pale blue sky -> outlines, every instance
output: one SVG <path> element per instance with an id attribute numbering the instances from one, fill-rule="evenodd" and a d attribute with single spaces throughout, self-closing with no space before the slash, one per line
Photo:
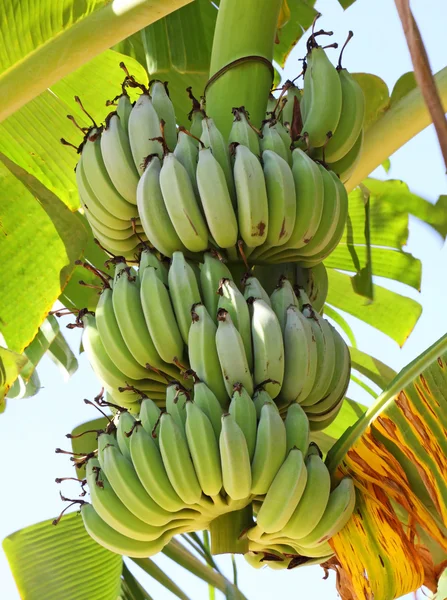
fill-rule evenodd
<path id="1" fill-rule="evenodd" d="M 37 397 L 18 401 L 9 401 L 7 410 L 0 418 L 0 454 L 3 458 L 0 539 L 21 528 L 60 513 L 61 505 L 54 477 L 71 475 L 70 465 L 65 457 L 53 454 L 56 446 L 70 447 L 63 435 L 79 423 L 97 417 L 94 410 L 83 405 L 82 399 L 97 394 L 99 387 L 85 359 L 81 357 L 79 371 L 66 385 L 51 362 L 45 359 L 39 367 L 39 374 L 44 387 Z M 324 15 L 320 22 L 321 26 L 335 31 L 334 39 L 342 43 L 351 28 L 356 35 L 346 50 L 344 63 L 348 70 L 370 72 L 380 75 L 391 89 L 401 74 L 412 69 L 393 0 L 359 0 L 344 13 L 335 0 L 320 0 L 316 6 Z M 423 285 L 421 294 L 407 288 L 403 291 L 423 304 L 423 314 L 416 328 L 402 350 L 385 336 L 355 322 L 359 348 L 378 356 L 398 371 L 447 331 L 447 313 L 441 309 L 447 296 L 447 280 L 444 267 L 447 261 L 447 252 L 440 238 L 414 218 L 411 223 L 408 250 L 423 261 Z M 250 600 L 266 600 L 276 597 L 285 600 L 309 599 L 314 600 L 331 600 L 337 598 L 333 577 L 328 581 L 322 581 L 323 571 L 318 567 L 304 568 L 289 572 L 255 571 L 238 558 L 240 587 Z M 408 183 L 412 191 L 433 202 L 442 194 L 447 194 L 444 169 L 433 128 L 431 126 L 394 155 L 389 177 L 402 179 Z M 413 2 L 413 9 L 422 33 L 434 72 L 447 65 L 447 51 L 444 43 L 447 8 L 444 0 Z M 207 586 L 161 555 L 156 559 L 194 600 L 205 600 L 208 596 Z M 0 549 L 0 597 L 5 600 L 18 600 L 19 596 L 4 555 Z M 293 78 L 298 72 L 297 58 L 304 56 L 304 45 L 301 41 L 289 59 L 285 77 Z M 148 578 L 147 589 L 154 598 L 168 600 L 174 597 Z M 79 330 L 64 331 L 74 350 L 78 347 L 80 335 Z M 225 558 L 218 560 L 229 576 L 231 572 L 230 560 Z M 385 178 L 384 170 L 379 170 L 376 176 Z M 69 495 L 72 490 L 68 485 L 64 490 Z"/>

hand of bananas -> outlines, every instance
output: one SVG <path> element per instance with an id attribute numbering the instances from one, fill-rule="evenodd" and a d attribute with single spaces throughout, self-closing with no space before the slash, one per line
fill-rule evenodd
<path id="1" fill-rule="evenodd" d="M 345 477 L 331 492 L 330 475 L 314 444 L 309 445 L 309 420 L 298 403 L 289 408 L 284 422 L 269 394 L 262 387 L 251 397 L 242 385 L 235 384 L 228 412 L 224 413 L 217 398 L 205 383 L 196 380 L 193 400 L 179 383 L 169 385 L 166 398 L 167 412 L 162 412 L 150 398 L 143 401 L 137 419 L 126 411 L 117 414 L 105 431 L 98 432 L 98 450 L 88 457 L 86 468 L 91 504 L 81 501 L 81 512 L 87 531 L 97 542 L 114 552 L 135 557 L 150 556 L 160 551 L 175 534 L 207 528 L 213 520 L 224 514 L 252 505 L 257 523 L 245 533 L 249 549 L 246 559 L 260 567 L 263 560 L 273 567 L 298 565 L 319 558 L 321 563 L 333 553 L 327 541 L 345 525 L 354 508 L 355 492 L 351 479 Z"/>
<path id="2" fill-rule="evenodd" d="M 341 238 L 347 218 L 348 198 L 343 184 L 359 159 L 363 138 L 364 99 L 362 90 L 356 80 L 340 64 L 335 68 L 312 32 L 305 61 L 304 88 L 302 92 L 290 82 L 285 83 L 278 99 L 271 100 L 260 130 L 251 124 L 243 107 L 233 109 L 234 120 L 229 139 L 225 139 L 197 101 L 193 111 L 191 131 L 177 126 L 174 108 L 164 84 L 153 80 L 148 90 L 127 75 L 122 87 L 138 87 L 143 91 L 133 106 L 125 92 L 118 100 L 116 110 L 108 115 L 103 126 L 94 126 L 85 133 L 76 170 L 77 183 L 81 202 L 94 234 L 101 244 L 113 254 L 132 258 L 140 242 L 147 241 L 168 258 L 178 250 L 191 257 L 215 246 L 232 262 L 244 260 L 256 264 L 293 261 L 305 266 L 316 266 L 334 250 Z"/>
<path id="3" fill-rule="evenodd" d="M 175 252 L 169 267 L 148 249 L 142 253 L 138 272 L 128 266 L 121 257 L 116 259 L 114 278 L 106 286 L 99 299 L 96 315 L 80 310 L 78 321 L 83 327 L 83 346 L 93 369 L 115 404 L 138 413 L 142 396 L 149 396 L 161 406 L 165 406 L 168 383 L 190 374 L 206 384 L 213 392 L 224 410 L 228 408 L 235 384 L 242 384 L 250 396 L 262 385 L 282 412 L 297 401 L 308 414 L 312 430 L 324 429 L 335 419 L 341 407 L 350 376 L 350 357 L 348 348 L 340 335 L 313 307 L 304 288 L 294 287 L 283 275 L 270 297 L 257 278 L 248 273 L 243 280 L 243 292 L 238 288 L 227 265 L 207 252 L 204 263 L 198 265 L 190 261 L 179 251 Z M 184 385 L 191 389 L 192 381 L 185 379 Z"/>

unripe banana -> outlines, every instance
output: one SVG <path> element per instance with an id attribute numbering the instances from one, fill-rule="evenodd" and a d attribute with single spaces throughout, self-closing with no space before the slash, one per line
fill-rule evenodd
<path id="1" fill-rule="evenodd" d="M 187 172 L 195 195 L 198 199 L 198 188 L 196 178 L 196 173 L 198 158 L 198 149 L 196 141 L 184 130 L 180 128 L 178 135 L 177 145 L 175 147 L 173 153 L 175 157 L 183 166 Z"/>
<path id="2" fill-rule="evenodd" d="M 125 221 L 138 216 L 136 206 L 128 202 L 119 194 L 112 182 L 107 171 L 101 151 L 101 129 L 93 128 L 87 137 L 82 149 L 82 162 L 84 173 L 94 195 L 107 211 L 116 217 Z"/>
<path id="3" fill-rule="evenodd" d="M 160 179 L 161 163 L 158 156 L 153 156 L 147 166 L 139 181 L 137 189 L 137 205 L 144 231 L 151 243 L 163 254 L 170 257 L 176 251 L 187 251 L 179 237 L 172 223 L 164 201 L 160 185 Z"/>
<path id="4" fill-rule="evenodd" d="M 284 423 L 277 410 L 271 403 L 265 403 L 262 408 L 260 420 L 258 426 L 255 451 L 252 463 L 252 484 L 251 493 L 257 495 L 266 494 L 270 486 L 285 458 L 286 454 L 286 431 Z"/>
<path id="5" fill-rule="evenodd" d="M 217 440 L 219 437 L 222 425 L 222 408 L 220 403 L 215 395 L 205 383 L 197 380 L 194 386 L 194 401 L 208 417 L 213 427 L 216 438 Z"/>
<path id="6" fill-rule="evenodd" d="M 161 415 L 160 424 L 160 449 L 164 465 L 170 481 L 174 489 L 181 499 L 187 504 L 195 504 L 200 500 L 202 493 L 189 452 L 187 444 L 179 428 L 169 413 L 165 413 Z"/>
<path id="7" fill-rule="evenodd" d="M 305 78 L 303 99 L 306 107 L 303 123 L 302 135 L 307 134 L 310 145 L 317 148 L 324 145 L 328 139 L 326 134 L 335 132 L 340 118 L 342 105 L 342 90 L 339 76 L 335 68 L 329 60 L 323 48 L 316 46 L 311 49 Z M 306 97 L 310 93 L 310 102 Z"/>
<path id="8" fill-rule="evenodd" d="M 336 488 L 331 492 L 327 506 L 322 517 L 316 526 L 307 536 L 299 538 L 299 544 L 311 548 L 319 545 L 328 540 L 342 529 L 346 524 L 352 515 L 355 505 L 356 497 L 354 484 L 351 478 L 345 477 L 340 482 Z"/>
<path id="9" fill-rule="evenodd" d="M 187 402 L 186 407 L 187 418 L 186 419 L 186 435 L 189 449 L 200 486 L 205 494 L 212 497 L 218 495 L 222 487 L 222 474 L 218 442 L 211 422 L 207 416 L 195 402 Z"/>
<path id="10" fill-rule="evenodd" d="M 232 276 L 227 266 L 218 258 L 209 253 L 204 253 L 203 262 L 200 266 L 200 276 L 201 288 L 204 302 L 209 314 L 216 323 L 217 321 L 217 311 L 219 299 L 219 287 L 222 279 L 231 280 Z"/>
<path id="11" fill-rule="evenodd" d="M 227 394 L 231 398 L 233 391 L 233 386 L 238 383 L 242 384 L 247 391 L 249 395 L 253 395 L 253 382 L 248 365 L 247 359 L 242 338 L 232 321 L 231 317 L 225 309 L 218 310 L 218 325 L 216 335 L 216 345 L 223 378 Z"/>
<path id="12" fill-rule="evenodd" d="M 191 312 L 192 324 L 189 333 L 188 343 L 189 359 L 191 367 L 195 372 L 201 381 L 205 382 L 218 399 L 223 408 L 228 404 L 227 387 L 223 380 L 219 350 L 217 344 L 217 328 L 206 309 L 201 303 L 193 305 Z"/>
<path id="13" fill-rule="evenodd" d="M 267 403 L 271 404 L 274 409 L 279 413 L 278 407 L 269 394 L 262 387 L 258 387 L 255 391 L 253 396 L 253 400 L 257 415 L 257 419 L 259 420 L 261 416 L 262 407 Z"/>
<path id="14" fill-rule="evenodd" d="M 270 92 L 269 97 L 267 102 L 266 113 L 266 119 L 270 118 L 270 117 L 274 116 L 277 103 L 277 100 L 274 95 Z"/>
<path id="15" fill-rule="evenodd" d="M 273 127 L 274 121 L 266 121 L 263 126 L 262 131 L 262 135 L 260 141 L 260 147 L 263 154 L 267 150 L 272 151 L 289 164 L 291 164 L 291 154 L 290 147 L 287 147 L 278 131 Z"/>
<path id="16" fill-rule="evenodd" d="M 253 312 L 252 317 L 252 330 L 254 373 L 253 378 L 255 386 L 270 380 L 264 387 L 273 399 L 279 394 L 283 382 L 284 374 L 284 347 L 281 329 L 279 322 L 272 308 L 265 301 L 258 299 L 254 299 L 252 303 Z"/>
<path id="17" fill-rule="evenodd" d="M 328 391 L 334 373 L 335 365 L 335 343 L 329 323 L 311 308 L 309 304 L 303 307 L 303 315 L 308 318 L 316 341 L 317 349 L 317 373 L 315 383 L 309 395 L 305 398 L 299 398 L 299 401 L 302 406 L 311 406 L 324 398 Z"/>
<path id="18" fill-rule="evenodd" d="M 116 433 L 116 438 L 121 454 L 131 461 L 130 442 L 130 435 L 132 434 L 136 421 L 135 417 L 130 414 L 130 413 L 126 411 L 119 414 Z"/>
<path id="19" fill-rule="evenodd" d="M 143 272 L 141 280 L 140 293 L 141 302 L 145 319 L 151 338 L 158 353 L 163 360 L 168 363 L 182 362 L 183 358 L 183 341 L 173 310 L 169 293 L 165 285 L 157 275 L 155 267 L 147 267 Z"/>
<path id="20" fill-rule="evenodd" d="M 145 489 L 158 504 L 173 513 L 185 508 L 185 504 L 176 493 L 167 475 L 159 449 L 153 437 L 142 427 L 137 425 L 130 437 L 130 449 L 134 466 L 140 480 Z"/>
<path id="21" fill-rule="evenodd" d="M 242 284 L 244 288 L 244 299 L 253 298 L 260 299 L 270 306 L 271 302 L 267 292 L 262 286 L 260 282 L 256 277 L 252 276 L 244 277 Z"/>
<path id="22" fill-rule="evenodd" d="M 195 195 L 194 190 L 187 171 L 178 159 L 170 152 L 164 158 L 160 174 L 160 184 L 164 201 L 172 223 L 177 233 L 185 247 L 192 252 L 199 252 L 205 250 L 208 245 L 208 230 L 199 208 Z"/>
<path id="23" fill-rule="evenodd" d="M 131 226 L 130 226 L 125 229 L 112 229 L 100 221 L 87 207 L 81 199 L 81 203 L 85 211 L 85 213 L 92 230 L 97 231 L 100 235 L 113 240 L 126 240 L 134 236 L 134 232 Z M 139 234 L 143 233 L 143 237 L 145 237 L 141 226 L 137 226 L 136 229 Z M 139 244 L 137 240 L 135 245 Z"/>
<path id="24" fill-rule="evenodd" d="M 296 401 L 300 402 L 305 400 L 313 390 L 317 376 L 319 349 L 309 321 L 296 306 L 290 305 L 287 310 L 286 324 L 284 330 L 285 363 L 283 384 L 280 393 L 281 402 L 286 405 Z"/>
<path id="25" fill-rule="evenodd" d="M 219 443 L 222 472 L 223 486 L 229 497 L 233 500 L 241 500 L 250 496 L 250 490 L 252 482 L 252 478 L 249 455 L 245 435 L 232 416 L 229 413 L 222 416 L 222 429 L 220 434 Z"/>
<path id="26" fill-rule="evenodd" d="M 186 261 L 182 252 L 174 252 L 171 265 L 168 274 L 169 290 L 178 326 L 185 344 L 188 344 L 188 336 L 191 323 L 191 309 L 193 305 L 201 302 L 201 298 L 196 279 L 193 269 Z"/>
<path id="27" fill-rule="evenodd" d="M 288 408 L 285 421 L 287 445 L 287 453 L 293 448 L 297 448 L 302 452 L 303 456 L 307 455 L 309 444 L 309 420 L 306 414 L 299 404 L 295 403 Z"/>
<path id="28" fill-rule="evenodd" d="M 108 115 L 105 122 L 105 127 L 102 133 L 100 142 L 102 157 L 109 176 L 113 184 L 121 196 L 131 204 L 136 204 L 136 191 L 139 179 L 138 173 L 134 163 L 127 133 L 121 124 L 119 117 L 116 112 Z"/>
<path id="29" fill-rule="evenodd" d="M 286 148 L 288 159 L 287 157 L 287 162 L 292 166 L 292 153 L 291 146 L 292 142 L 289 130 L 278 120 L 270 127 L 276 131 L 277 131 L 283 141 L 284 145 Z"/>
<path id="30" fill-rule="evenodd" d="M 323 179 L 324 195 L 323 212 L 319 226 L 315 234 L 308 244 L 300 249 L 300 256 L 311 258 L 323 250 L 332 238 L 339 224 L 341 207 L 341 199 L 339 195 L 339 189 L 330 173 L 322 165 L 318 164 Z"/>
<path id="31" fill-rule="evenodd" d="M 345 183 L 350 177 L 360 159 L 363 146 L 364 134 L 362 129 L 353 146 L 345 156 L 338 161 L 328 164 L 329 168 L 337 174 L 342 182 Z"/>
<path id="32" fill-rule="evenodd" d="M 188 396 L 185 389 L 177 382 L 173 382 L 168 385 L 166 392 L 166 410 L 171 416 L 186 441 L 185 425 L 186 421 L 186 403 L 188 399 Z"/>
<path id="33" fill-rule="evenodd" d="M 127 93 L 123 92 L 118 99 L 116 111 L 120 119 L 121 124 L 127 135 L 128 129 L 128 123 L 130 115 L 132 108 L 132 104 L 129 97 Z"/>
<path id="34" fill-rule="evenodd" d="M 231 130 L 229 136 L 228 144 L 237 143 L 249 148 L 252 153 L 258 157 L 260 156 L 260 146 L 258 133 L 254 130 L 250 124 L 247 113 L 243 107 L 238 108 L 233 108 L 232 113 L 233 111 L 234 118 Z"/>
<path id="35" fill-rule="evenodd" d="M 211 149 L 213 155 L 220 165 L 224 173 L 233 206 L 236 206 L 236 193 L 228 145 L 220 131 L 216 126 L 214 122 L 211 118 L 206 117 L 202 121 L 202 133 L 200 138 L 205 147 Z"/>
<path id="36" fill-rule="evenodd" d="M 240 144 L 235 147 L 234 177 L 237 199 L 239 228 L 242 239 L 249 248 L 259 246 L 265 242 L 268 232 L 268 202 L 264 174 L 258 158 L 248 147 Z"/>
<path id="37" fill-rule="evenodd" d="M 341 84 L 342 96 L 342 104 L 341 115 L 336 130 L 324 149 L 325 162 L 332 163 L 342 159 L 354 145 L 361 131 L 363 125 L 365 110 L 365 100 L 362 88 L 359 84 L 346 69 L 338 68 L 337 70 Z"/>
<path id="38" fill-rule="evenodd" d="M 227 278 L 222 278 L 218 290 L 220 296 L 218 302 L 218 309 L 224 309 L 229 313 L 234 324 L 242 338 L 249 368 L 251 371 L 253 366 L 253 357 L 251 331 L 251 320 L 248 305 L 243 295 L 239 290 L 234 282 Z"/>
<path id="39" fill-rule="evenodd" d="M 257 526 L 263 531 L 267 533 L 279 532 L 286 524 L 294 512 L 303 494 L 307 480 L 307 472 L 302 453 L 298 448 L 292 448 L 289 452 L 284 462 L 279 469 L 270 486 L 257 515 Z"/>
<path id="40" fill-rule="evenodd" d="M 161 412 L 160 408 L 155 403 L 152 399 L 147 398 L 143 399 L 140 407 L 139 418 L 145 431 L 150 435 L 157 445 L 159 444 L 159 423 Z"/>
<path id="41" fill-rule="evenodd" d="M 229 412 L 233 417 L 245 435 L 250 461 L 252 460 L 255 448 L 257 428 L 257 417 L 256 408 L 252 399 L 242 385 L 234 385 L 234 392 L 229 407 Z"/>
<path id="42" fill-rule="evenodd" d="M 238 237 L 238 225 L 233 207 L 231 198 L 226 181 L 224 172 L 219 163 L 213 155 L 210 149 L 205 148 L 200 150 L 196 173 L 198 189 L 207 224 L 213 238 L 219 247 L 224 248 L 230 248 L 236 245 Z"/>
<path id="43" fill-rule="evenodd" d="M 300 104 L 302 98 L 300 89 L 296 86 L 292 84 L 287 90 L 286 96 L 287 102 L 286 102 L 282 111 L 282 119 L 283 123 L 288 123 L 291 127 L 293 120 L 294 112 L 298 109 L 294 108 L 296 103 Z"/>
<path id="44" fill-rule="evenodd" d="M 296 215 L 296 193 L 293 175 L 289 164 L 278 155 L 270 150 L 264 150 L 262 155 L 268 202 L 269 217 L 268 234 L 265 243 L 266 248 L 274 246 L 281 246 L 289 240 L 292 234 L 294 227 Z"/>
<path id="45" fill-rule="evenodd" d="M 177 141 L 177 136 L 176 119 L 174 106 L 169 96 L 167 86 L 167 82 L 163 83 L 157 80 L 153 80 L 150 84 L 150 90 L 153 106 L 160 120 L 164 120 L 164 136 L 167 146 L 171 151 L 175 148 Z"/>
<path id="46" fill-rule="evenodd" d="M 299 503 L 291 517 L 281 532 L 281 536 L 294 540 L 303 538 L 309 534 L 313 530 L 320 520 L 324 513 L 328 502 L 330 491 L 330 477 L 329 472 L 323 461 L 318 455 L 313 454 L 306 459 L 307 477 L 306 487 Z"/>
<path id="47" fill-rule="evenodd" d="M 138 253 L 138 246 L 140 243 L 140 239 L 135 235 L 123 240 L 109 237 L 103 234 L 90 222 L 89 223 L 95 238 L 114 255 L 114 251 L 120 256 L 128 255 L 132 261 Z"/>
<path id="48" fill-rule="evenodd" d="M 282 333 L 284 334 L 287 316 L 287 310 L 291 305 L 298 307 L 298 300 L 293 290 L 293 288 L 290 282 L 285 276 L 281 276 L 277 286 L 270 297 L 271 306 L 277 317 L 280 324 Z"/>
<path id="49" fill-rule="evenodd" d="M 141 282 L 144 271 L 147 267 L 154 267 L 156 275 L 167 287 L 168 285 L 168 269 L 165 263 L 157 257 L 156 253 L 152 249 L 148 248 L 143 248 L 139 261 L 139 269 L 138 273 L 139 279 Z"/>
<path id="50" fill-rule="evenodd" d="M 125 343 L 120 331 L 113 307 L 113 293 L 111 288 L 107 288 L 101 293 L 96 310 L 96 326 L 105 350 L 111 360 L 124 375 L 135 380 L 148 378 L 149 372 L 135 360 Z"/>
<path id="51" fill-rule="evenodd" d="M 128 133 L 133 159 L 140 176 L 143 172 L 145 159 L 150 155 L 155 154 L 161 159 L 163 155 L 163 150 L 160 141 L 153 139 L 161 137 L 160 121 L 151 99 L 148 93 L 142 93 L 134 105 L 130 114 L 128 124 Z"/>

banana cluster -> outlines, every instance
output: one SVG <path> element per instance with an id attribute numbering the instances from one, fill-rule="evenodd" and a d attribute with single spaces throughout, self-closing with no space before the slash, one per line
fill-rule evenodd
<path id="1" fill-rule="evenodd" d="M 350 356 L 348 348 L 341 336 L 312 306 L 304 289 L 294 287 L 283 275 L 270 297 L 257 278 L 248 273 L 243 280 L 243 291 L 236 285 L 228 268 L 218 258 L 207 253 L 199 269 L 179 251 L 175 251 L 169 268 L 150 250 L 142 253 L 138 272 L 118 258 L 113 281 L 102 292 L 95 315 L 82 312 L 80 318 L 84 324 L 83 344 L 92 367 L 114 403 L 137 413 L 141 396 L 148 396 L 164 406 L 167 382 L 191 373 L 211 389 L 224 410 L 228 408 L 235 384 L 242 384 L 250 396 L 261 386 L 266 390 L 282 412 L 297 401 L 308 414 L 313 430 L 324 429 L 335 419 L 341 407 L 350 376 Z"/>
<path id="2" fill-rule="evenodd" d="M 303 98 L 297 103 L 305 119 L 302 133 L 293 140 L 293 117 L 285 109 L 302 95 L 289 86 L 286 94 L 268 114 L 260 131 L 252 125 L 243 107 L 233 109 L 234 121 L 227 140 L 201 108 L 189 130 L 177 126 L 174 108 L 164 84 L 154 80 L 132 105 L 126 93 L 119 98 L 116 110 L 108 115 L 103 126 L 94 126 L 87 132 L 79 150 L 81 156 L 76 169 L 77 183 L 81 202 L 94 234 L 103 246 L 113 254 L 133 258 L 141 242 L 147 242 L 168 258 L 178 250 L 191 258 L 215 247 L 231 262 L 246 261 L 256 264 L 292 261 L 307 266 L 318 265 L 334 250 L 341 238 L 347 220 L 348 202 L 346 191 L 338 175 L 338 157 L 344 160 L 352 139 L 346 140 L 346 132 L 362 126 L 363 112 L 352 104 L 350 96 L 356 89 L 359 100 L 363 98 L 361 88 L 344 69 L 337 72 L 321 48 L 314 48 L 308 56 Z M 350 114 L 359 110 L 354 124 L 342 115 Z M 129 76 L 122 85 L 137 85 Z M 325 79 L 330 67 L 333 71 L 329 84 Z M 337 116 L 330 119 L 325 114 L 329 111 Z M 342 86 L 346 97 L 342 107 Z"/>
<path id="3" fill-rule="evenodd" d="M 246 534 L 249 540 L 250 556 L 265 555 L 281 552 L 303 558 L 330 556 L 333 552 L 326 542 L 344 526 L 354 509 L 355 496 L 352 480 L 345 478 L 331 493 L 329 473 L 314 446 L 309 446 L 309 420 L 299 404 L 291 405 L 284 422 L 276 405 L 265 389 L 258 389 L 252 398 L 242 384 L 235 384 L 227 413 L 223 411 L 220 403 L 206 383 L 198 381 L 194 385 L 194 401 L 179 383 L 168 386 L 165 413 L 150 399 L 144 399 L 137 419 L 128 412 L 121 412 L 115 419 L 115 428 L 99 434 L 96 456 L 87 460 L 87 478 L 91 501 L 82 505 L 81 512 L 87 531 L 97 542 L 114 552 L 130 556 L 149 556 L 160 551 L 175 534 L 205 529 L 219 516 L 252 505 L 256 516 L 256 524 Z"/>

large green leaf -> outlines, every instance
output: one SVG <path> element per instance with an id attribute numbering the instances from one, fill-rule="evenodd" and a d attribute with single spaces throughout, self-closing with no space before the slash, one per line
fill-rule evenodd
<path id="1" fill-rule="evenodd" d="M 31 342 L 42 322 L 65 286 L 74 267 L 75 260 L 79 258 L 87 242 L 87 232 L 78 220 L 60 200 L 39 182 L 4 156 L 0 166 L 0 201 L 2 216 L 2 234 L 0 238 L 0 252 L 3 262 L 7 267 L 3 271 L 0 307 L 1 330 L 8 346 L 12 351 L 21 352 Z"/>
<path id="2" fill-rule="evenodd" d="M 107 0 L 87 0 L 83 2 L 72 0 L 29 2 L 19 4 L 14 0 L 8 0 L 3 7 L 0 30 L 4 50 L 0 59 L 0 83 L 2 90 L 2 101 L 0 112 L 0 122 L 59 80 L 113 45 L 189 2 L 191 0 L 131 0 L 120 2 L 111 2 Z"/>
<path id="3" fill-rule="evenodd" d="M 100 546 L 86 533 L 80 514 L 75 512 L 63 517 L 57 526 L 53 526 L 51 520 L 45 521 L 13 533 L 3 541 L 3 546 L 21 597 L 30 600 L 58 600 L 65 598 L 72 600 L 117 600 L 121 584 L 122 557 L 107 550 Z"/>
<path id="4" fill-rule="evenodd" d="M 301 38 L 306 30 L 311 26 L 317 11 L 313 8 L 315 4 L 315 0 L 289 0 L 287 2 L 290 12 L 290 17 L 287 24 L 278 31 L 277 36 L 277 42 L 274 48 L 274 60 L 283 68 L 290 53 L 293 48 Z M 296 74 L 297 76 L 301 70 L 301 64 L 297 63 Z"/>

